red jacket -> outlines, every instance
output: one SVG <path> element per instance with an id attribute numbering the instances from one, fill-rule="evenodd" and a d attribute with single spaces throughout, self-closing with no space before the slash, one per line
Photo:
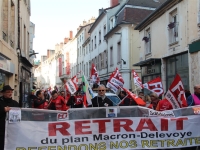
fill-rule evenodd
<path id="1" fill-rule="evenodd" d="M 160 100 L 157 106 L 156 110 L 158 111 L 162 111 L 174 109 L 173 108 L 171 104 L 167 99 L 162 99 L 164 100 Z"/>
<path id="2" fill-rule="evenodd" d="M 62 96 L 58 96 L 57 98 L 52 100 L 51 103 L 53 103 L 55 106 L 56 110 L 66 111 L 67 109 L 65 100 Z"/>

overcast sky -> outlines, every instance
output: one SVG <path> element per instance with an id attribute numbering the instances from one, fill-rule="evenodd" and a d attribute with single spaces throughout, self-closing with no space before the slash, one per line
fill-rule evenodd
<path id="1" fill-rule="evenodd" d="M 98 17 L 98 10 L 101 8 L 105 8 L 109 7 L 110 3 L 110 0 L 31 0 L 31 16 L 30 20 L 35 24 L 35 37 L 33 43 L 33 49 L 40 54 L 36 56 L 39 60 L 41 55 L 46 55 L 46 50 L 49 49 L 55 49 L 55 45 L 58 43 L 63 42 L 63 41 L 65 37 L 69 37 L 69 31 L 71 30 L 73 31 L 73 35 L 75 35 L 78 27 L 83 21 L 84 20 L 88 21 L 91 17 Z"/>

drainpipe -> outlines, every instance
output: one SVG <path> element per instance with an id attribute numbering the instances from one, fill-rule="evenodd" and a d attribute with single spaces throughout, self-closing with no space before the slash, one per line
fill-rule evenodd
<path id="1" fill-rule="evenodd" d="M 17 1 L 18 6 L 17 4 L 18 16 L 18 21 L 17 25 L 18 23 L 17 37 L 18 41 L 17 45 L 17 49 L 18 63 L 18 79 L 19 93 L 19 105 L 22 106 L 21 96 L 20 91 L 20 58 L 21 54 L 20 41 L 20 0 Z"/>

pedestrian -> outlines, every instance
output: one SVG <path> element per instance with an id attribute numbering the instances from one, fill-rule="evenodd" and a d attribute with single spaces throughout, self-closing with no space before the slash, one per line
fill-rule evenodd
<path id="1" fill-rule="evenodd" d="M 158 104 L 158 103 L 160 100 L 157 94 L 153 92 L 150 94 L 151 102 L 152 106 L 153 104 L 153 109 L 156 110 L 156 108 Z"/>
<path id="2" fill-rule="evenodd" d="M 64 91 L 60 91 L 60 96 L 62 96 L 65 100 L 65 92 Z"/>
<path id="3" fill-rule="evenodd" d="M 190 95 L 187 99 L 187 102 L 188 106 L 200 105 L 200 85 L 195 85 L 194 88 L 194 94 Z"/>
<path id="4" fill-rule="evenodd" d="M 123 100 L 123 104 L 119 105 L 122 106 L 137 106 L 137 104 L 133 99 L 128 96 L 127 95 L 125 91 L 121 91 L 120 93 L 120 97 L 121 96 Z"/>
<path id="5" fill-rule="evenodd" d="M 151 104 L 151 99 L 149 95 L 145 95 L 144 98 L 144 100 L 146 104 L 145 108 L 146 107 L 152 109 L 153 109 L 153 104 Z"/>
<path id="6" fill-rule="evenodd" d="M 113 106 L 113 102 L 107 97 L 106 98 L 105 92 L 106 94 L 106 89 L 104 85 L 102 83 L 100 86 L 99 84 L 98 91 L 98 95 L 94 97 L 91 101 L 92 101 L 92 105 L 88 106 L 91 107 L 106 107 Z"/>
<path id="7" fill-rule="evenodd" d="M 51 94 L 52 94 L 52 96 L 49 103 L 48 109 L 55 110 L 66 111 L 67 109 L 65 99 L 61 96 L 57 94 L 59 93 L 55 90 L 53 90 Z"/>
<path id="8" fill-rule="evenodd" d="M 36 95 L 37 99 L 34 99 L 34 108 L 41 109 L 47 109 L 48 104 L 48 100 L 45 99 L 44 94 L 42 91 L 43 90 L 38 90 L 36 93 Z M 47 114 L 46 116 L 44 112 L 32 112 L 32 116 L 33 120 L 40 121 L 46 120 L 44 119 L 46 118 L 47 120 Z"/>
<path id="9" fill-rule="evenodd" d="M 138 94 L 138 97 L 144 100 L 144 94 L 141 90 Z"/>
<path id="10" fill-rule="evenodd" d="M 75 94 L 70 97 L 67 103 L 67 107 L 68 106 L 71 108 L 83 108 L 83 96 L 79 93 L 81 92 L 76 92 Z"/>
<path id="11" fill-rule="evenodd" d="M 30 107 L 33 108 L 34 108 L 34 100 L 38 98 L 37 97 L 35 94 L 35 90 L 31 90 L 31 93 L 29 97 L 30 99 Z"/>
<path id="12" fill-rule="evenodd" d="M 195 85 L 194 88 L 194 94 L 191 94 L 189 97 L 188 95 L 187 102 L 188 106 L 191 106 L 200 105 L 200 85 L 198 84 L 199 85 Z M 181 150 L 195 150 L 198 148 L 196 147 L 190 147 L 186 148 L 181 148 Z"/>
<path id="13" fill-rule="evenodd" d="M 45 89 L 44 94 L 44 96 L 45 100 L 49 101 L 50 100 L 50 96 L 47 89 L 46 91 Z"/>
<path id="14" fill-rule="evenodd" d="M 46 109 L 48 102 L 49 101 L 45 99 L 44 95 L 41 90 L 40 90 L 36 92 L 36 95 L 37 99 L 34 99 L 34 108 L 42 109 Z"/>
<path id="15" fill-rule="evenodd" d="M 5 129 L 5 124 L 6 114 L 11 108 L 9 107 L 19 107 L 19 103 L 16 101 L 12 99 L 12 94 L 14 89 L 12 89 L 9 85 L 5 85 L 3 88 L 2 92 L 1 90 L 2 96 L 0 98 L 0 150 L 4 150 L 4 145 Z"/>

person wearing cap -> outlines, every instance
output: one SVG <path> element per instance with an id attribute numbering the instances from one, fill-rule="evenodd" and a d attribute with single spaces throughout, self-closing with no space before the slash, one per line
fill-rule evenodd
<path id="1" fill-rule="evenodd" d="M 1 90 L 2 96 L 0 98 L 0 150 L 3 150 L 4 149 L 4 145 L 5 129 L 5 122 L 6 114 L 11 108 L 9 107 L 19 107 L 19 103 L 16 101 L 12 99 L 12 94 L 14 89 L 12 89 L 9 85 L 5 85 L 3 88 L 2 92 Z"/>

